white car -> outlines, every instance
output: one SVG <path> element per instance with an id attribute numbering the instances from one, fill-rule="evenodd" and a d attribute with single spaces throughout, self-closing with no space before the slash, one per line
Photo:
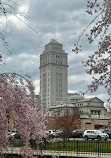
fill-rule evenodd
<path id="1" fill-rule="evenodd" d="M 17 133 L 15 132 L 8 132 L 7 136 L 8 138 L 12 137 Z"/>
<path id="2" fill-rule="evenodd" d="M 55 130 L 49 130 L 45 132 L 48 136 L 52 138 L 56 137 L 57 134 Z"/>
<path id="3" fill-rule="evenodd" d="M 100 130 L 85 130 L 83 136 L 83 137 L 85 140 L 92 139 L 92 140 L 97 139 L 98 141 L 102 140 L 102 139 L 106 141 L 109 137 L 108 134 L 104 133 Z"/>

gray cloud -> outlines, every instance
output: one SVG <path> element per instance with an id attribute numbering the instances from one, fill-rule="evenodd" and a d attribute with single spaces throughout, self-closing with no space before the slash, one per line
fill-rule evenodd
<path id="1" fill-rule="evenodd" d="M 82 38 L 81 37 L 81 42 L 83 46 L 83 52 L 77 55 L 72 52 L 73 45 L 77 40 L 78 36 L 82 33 L 82 31 L 87 25 L 91 20 L 85 11 L 86 7 L 86 3 L 82 0 L 75 1 L 73 0 L 26 0 L 17 1 L 21 7 L 27 6 L 29 13 L 30 19 L 25 19 L 25 22 L 31 26 L 38 31 L 37 35 L 35 32 L 19 21 L 17 21 L 14 19 L 8 18 L 8 25 L 5 36 L 12 54 L 10 55 L 6 50 L 0 43 L 1 50 L 5 53 L 4 55 L 4 59 L 7 65 L 0 71 L 15 71 L 23 75 L 27 73 L 31 75 L 33 80 L 35 81 L 36 88 L 36 92 L 40 91 L 39 90 L 39 55 L 44 51 L 44 45 L 48 43 L 51 38 L 56 38 L 59 42 L 63 44 L 64 49 L 68 54 L 68 63 L 69 67 L 68 69 L 69 91 L 85 91 L 87 88 L 87 84 L 89 83 L 90 79 L 85 72 L 85 69 L 82 64 L 82 60 L 86 60 L 88 56 L 96 49 L 97 45 L 97 40 L 93 45 L 89 45 L 86 39 L 84 34 Z M 102 100 L 106 100 L 106 92 L 102 89 L 95 93 L 96 96 L 100 96 Z M 95 95 L 89 93 L 87 95 Z"/>

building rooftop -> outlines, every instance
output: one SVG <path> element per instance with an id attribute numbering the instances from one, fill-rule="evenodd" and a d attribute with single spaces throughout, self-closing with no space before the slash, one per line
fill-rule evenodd
<path id="1" fill-rule="evenodd" d="M 61 44 L 59 42 L 54 39 L 51 39 L 50 42 L 51 43 Z"/>
<path id="2" fill-rule="evenodd" d="M 84 97 L 77 93 L 74 94 L 67 99 L 71 100 L 77 100 L 86 99 Z"/>
<path id="3" fill-rule="evenodd" d="M 94 98 L 86 98 L 88 99 L 85 98 L 77 101 L 78 103 L 81 102 L 86 102 L 90 101 L 94 99 L 96 99 L 104 103 L 103 101 L 96 97 L 92 97 Z"/>
<path id="4" fill-rule="evenodd" d="M 72 108 L 77 107 L 73 104 L 69 104 L 66 103 L 62 104 L 55 105 L 49 108 L 51 111 L 51 109 L 64 108 L 65 107 Z"/>

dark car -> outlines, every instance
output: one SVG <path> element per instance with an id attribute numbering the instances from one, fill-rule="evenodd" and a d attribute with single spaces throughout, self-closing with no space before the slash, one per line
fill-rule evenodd
<path id="1" fill-rule="evenodd" d="M 21 139 L 21 134 L 17 133 L 14 135 L 15 140 L 16 139 Z"/>
<path id="2" fill-rule="evenodd" d="M 75 138 L 82 138 L 83 136 L 84 130 L 74 130 L 72 133 L 72 137 Z"/>

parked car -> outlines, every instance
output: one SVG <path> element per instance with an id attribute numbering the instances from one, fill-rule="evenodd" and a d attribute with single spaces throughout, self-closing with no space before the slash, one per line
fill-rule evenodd
<path id="1" fill-rule="evenodd" d="M 68 132 L 70 131 L 64 130 L 59 130 L 58 135 L 59 137 L 64 138 L 70 138 L 72 134 L 73 133 Z"/>
<path id="2" fill-rule="evenodd" d="M 8 139 L 14 138 L 14 135 L 17 133 L 14 131 L 10 132 L 9 131 L 7 135 Z"/>
<path id="3" fill-rule="evenodd" d="M 56 130 L 56 137 L 59 137 L 63 136 L 63 130 Z"/>
<path id="4" fill-rule="evenodd" d="M 76 138 L 82 138 L 83 136 L 84 130 L 78 129 L 80 130 L 76 130 L 72 131 L 71 137 Z"/>
<path id="5" fill-rule="evenodd" d="M 46 133 L 48 137 L 53 138 L 57 136 L 56 130 L 49 130 L 44 133 Z"/>
<path id="6" fill-rule="evenodd" d="M 20 134 L 16 131 L 11 131 L 13 132 L 8 132 L 7 136 L 9 140 L 13 138 L 14 139 L 20 139 L 21 138 L 21 134 Z"/>
<path id="7" fill-rule="evenodd" d="M 108 134 L 104 133 L 100 130 L 85 130 L 83 136 L 83 137 L 85 140 L 92 139 L 92 140 L 97 139 L 98 141 L 102 140 L 102 139 L 106 141 L 109 137 Z"/>
<path id="8" fill-rule="evenodd" d="M 110 139 L 111 139 L 111 131 L 108 129 L 100 129 L 103 133 L 107 133 L 108 134 Z"/>
<path id="9" fill-rule="evenodd" d="M 14 136 L 15 139 L 21 139 L 21 134 L 20 133 L 16 133 Z"/>

